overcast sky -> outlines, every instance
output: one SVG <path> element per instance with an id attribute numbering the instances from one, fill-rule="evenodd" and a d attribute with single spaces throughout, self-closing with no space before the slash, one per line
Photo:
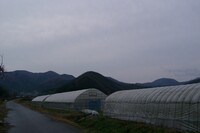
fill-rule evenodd
<path id="1" fill-rule="evenodd" d="M 26 70 L 34 72 L 44 72 L 50 70 L 63 74 L 64 73 L 78 76 L 87 71 L 96 71 L 106 76 L 110 76 L 118 80 L 126 82 L 149 82 L 162 77 L 174 78 L 180 81 L 184 81 L 193 78 L 200 77 L 200 11 L 200 0 L 0 0 L 0 54 L 4 56 L 4 63 L 7 71 L 20 70 Z"/>

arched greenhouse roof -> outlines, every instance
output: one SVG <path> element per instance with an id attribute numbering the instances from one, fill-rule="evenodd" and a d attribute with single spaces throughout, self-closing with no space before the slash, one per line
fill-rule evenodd
<path id="1" fill-rule="evenodd" d="M 31 101 L 36 102 L 43 102 L 46 98 L 50 96 L 51 95 L 44 95 L 42 96 L 38 96 L 36 97 Z"/>
<path id="2" fill-rule="evenodd" d="M 106 102 L 123 102 L 142 103 L 167 103 L 165 102 L 172 103 L 176 103 L 180 102 L 193 103 L 200 102 L 200 83 L 195 84 L 183 85 L 173 86 L 161 87 L 153 88 L 141 89 L 133 90 L 129 90 L 119 91 L 112 94 L 106 98 Z"/>
<path id="3" fill-rule="evenodd" d="M 74 103 L 77 98 L 82 94 L 88 91 L 100 91 L 96 89 L 83 89 L 85 90 L 80 90 L 76 91 L 66 92 L 54 94 L 49 97 L 44 101 L 47 102 L 58 102 L 62 103 L 63 102 Z"/>

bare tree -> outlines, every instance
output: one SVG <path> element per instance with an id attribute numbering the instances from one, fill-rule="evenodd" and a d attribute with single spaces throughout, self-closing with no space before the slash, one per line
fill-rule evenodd
<path id="1" fill-rule="evenodd" d="M 3 64 L 3 57 L 4 56 L 0 55 L 1 59 L 0 70 L 0 74 L 2 77 L 3 79 L 5 75 L 4 76 L 5 71 L 5 68 Z"/>

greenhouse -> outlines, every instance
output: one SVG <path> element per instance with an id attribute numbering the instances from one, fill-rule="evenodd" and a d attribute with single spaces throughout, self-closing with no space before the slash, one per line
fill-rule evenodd
<path id="1" fill-rule="evenodd" d="M 165 87 L 163 87 L 133 90 L 119 91 L 112 94 L 106 98 L 104 108 L 104 115 L 114 118 L 133 121 L 142 122 L 158 125 L 165 127 L 169 127 L 178 129 L 182 130 L 195 131 L 200 131 L 200 83 L 196 84 L 184 85 Z"/>
<path id="2" fill-rule="evenodd" d="M 84 89 L 86 90 L 81 90 L 69 92 L 60 93 L 54 94 L 50 96 L 45 99 L 45 103 L 44 106 L 46 107 L 53 108 L 70 109 L 80 110 L 85 109 L 97 110 L 98 111 L 102 110 L 102 106 L 106 97 L 106 95 L 102 92 L 96 89 Z"/>
<path id="3" fill-rule="evenodd" d="M 50 96 L 51 95 L 45 95 L 41 96 L 38 96 L 31 101 L 36 104 L 43 105 L 46 98 Z"/>

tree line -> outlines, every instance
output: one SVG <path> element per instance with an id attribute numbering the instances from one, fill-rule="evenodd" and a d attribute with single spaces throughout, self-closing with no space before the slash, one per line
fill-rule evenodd
<path id="1" fill-rule="evenodd" d="M 5 76 L 4 72 L 5 74 L 5 68 L 3 62 L 3 57 L 1 54 L 0 58 L 1 57 L 0 71 L 0 78 L 1 76 L 0 80 L 2 80 Z M 8 94 L 7 90 L 0 86 L 0 99 L 4 99 L 8 97 L 9 94 Z"/>

